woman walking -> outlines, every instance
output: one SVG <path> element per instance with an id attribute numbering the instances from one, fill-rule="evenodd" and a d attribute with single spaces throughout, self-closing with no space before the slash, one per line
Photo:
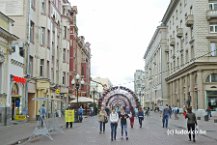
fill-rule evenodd
<path id="1" fill-rule="evenodd" d="M 138 115 L 139 125 L 140 123 L 140 128 L 142 128 L 142 122 L 144 119 L 144 112 L 142 108 L 143 107 L 139 107 Z"/>
<path id="2" fill-rule="evenodd" d="M 98 120 L 100 124 L 100 133 L 99 131 L 100 135 L 102 132 L 105 133 L 105 125 L 107 117 L 107 114 L 104 108 L 102 107 L 100 111 L 98 116 Z"/>
<path id="3" fill-rule="evenodd" d="M 116 140 L 117 128 L 119 119 L 119 115 L 118 114 L 115 110 L 116 109 L 112 108 L 112 112 L 110 114 L 110 118 L 111 132 L 111 141 Z"/>
<path id="4" fill-rule="evenodd" d="M 130 113 L 130 125 L 132 129 L 134 125 L 134 119 L 135 115 L 134 108 L 132 106 Z"/>
<path id="5" fill-rule="evenodd" d="M 187 126 L 189 138 L 189 141 L 191 141 L 191 132 L 193 135 L 193 142 L 196 142 L 195 137 L 195 125 L 197 125 L 197 122 L 195 113 L 192 112 L 192 107 L 190 107 L 186 110 L 188 111 L 186 115 L 187 120 L 188 118 L 187 122 Z"/>
<path id="6" fill-rule="evenodd" d="M 119 116 L 120 117 L 121 127 L 121 139 L 123 139 L 123 134 L 125 131 L 125 135 L 127 141 L 128 139 L 127 124 L 127 118 L 129 118 L 129 117 L 124 108 L 122 108 Z"/>

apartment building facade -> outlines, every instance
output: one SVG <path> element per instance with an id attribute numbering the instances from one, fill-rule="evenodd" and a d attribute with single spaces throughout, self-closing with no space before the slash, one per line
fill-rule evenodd
<path id="1" fill-rule="evenodd" d="M 145 106 L 144 103 L 145 103 L 144 101 L 144 97 L 145 83 L 143 82 L 145 82 L 144 78 L 145 80 L 145 75 L 143 70 L 136 70 L 136 72 L 134 74 L 134 91 L 137 96 L 139 99 L 141 106 L 145 107 L 143 106 Z"/>
<path id="2" fill-rule="evenodd" d="M 90 43 L 85 41 L 85 37 L 83 36 L 79 36 L 78 33 L 78 29 L 76 19 L 77 21 L 77 15 L 78 13 L 77 6 L 73 6 L 71 11 L 70 28 L 70 64 L 69 69 L 70 73 L 69 78 L 70 85 L 72 80 L 78 73 L 85 82 L 84 86 L 80 87 L 78 96 L 81 96 L 90 97 L 90 79 L 91 73 L 90 75 L 91 69 L 91 54 Z M 71 98 L 76 95 L 76 91 L 74 87 L 71 84 L 69 88 L 69 90 Z"/>
<path id="3" fill-rule="evenodd" d="M 168 103 L 173 106 L 183 107 L 191 105 L 195 109 L 205 109 L 209 106 L 215 110 L 217 107 L 217 62 L 217 55 L 216 51 L 217 47 L 217 1 L 215 0 L 206 0 L 208 1 L 200 0 L 196 1 L 192 0 L 171 0 L 171 1 L 163 17 L 162 22 L 162 26 L 166 27 L 167 32 L 166 36 L 167 50 L 168 52 L 167 61 L 161 63 L 166 63 L 160 72 L 163 74 L 168 74 L 162 78 L 166 80 L 167 85 Z"/>
<path id="4" fill-rule="evenodd" d="M 26 108 L 31 119 L 35 119 L 38 114 L 39 107 L 44 103 L 47 108 L 49 114 L 54 113 L 54 110 L 59 110 L 63 109 L 65 103 L 61 102 L 67 102 L 68 95 L 69 77 L 69 48 L 70 41 L 69 37 L 70 15 L 70 8 L 69 10 L 70 3 L 66 0 L 43 0 L 39 1 L 33 0 L 16 0 L 18 1 L 11 0 L 5 1 L 1 0 L 2 5 L 1 10 L 7 15 L 15 21 L 13 29 L 14 33 L 19 36 L 23 43 L 25 51 L 25 63 L 24 72 L 27 79 L 26 91 L 24 96 L 27 100 Z M 9 102 L 10 106 L 12 106 L 12 102 Z M 14 7 L 10 6 L 14 5 Z"/>
<path id="5" fill-rule="evenodd" d="M 144 91 L 145 91 L 144 95 L 145 105 L 147 107 L 153 108 L 157 105 L 163 105 L 167 103 L 168 96 L 167 93 L 167 87 L 165 79 L 165 77 L 169 74 L 164 70 L 167 66 L 167 59 L 169 54 L 168 50 L 168 46 L 166 40 L 167 32 L 167 28 L 164 26 L 158 26 L 148 46 L 144 56 L 145 64 L 145 87 Z"/>
<path id="6" fill-rule="evenodd" d="M 18 115 L 19 115 L 26 102 L 25 98 L 23 97 L 24 95 L 25 86 L 26 80 L 24 77 L 23 69 L 24 65 L 24 54 L 22 42 L 20 42 L 18 37 L 13 34 L 12 29 L 14 21 L 10 18 L 1 12 L 0 13 L 0 124 L 2 124 L 7 125 L 7 124 L 9 120 L 7 116 L 11 115 L 13 120 Z M 13 103 L 12 107 L 10 107 L 11 102 Z"/>

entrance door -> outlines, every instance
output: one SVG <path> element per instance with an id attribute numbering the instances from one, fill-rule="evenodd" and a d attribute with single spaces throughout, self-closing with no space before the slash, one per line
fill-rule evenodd
<path id="1" fill-rule="evenodd" d="M 207 107 L 209 107 L 210 105 L 211 109 L 215 110 L 217 107 L 217 91 L 207 91 Z"/>
<path id="2" fill-rule="evenodd" d="M 12 97 L 12 104 L 11 102 L 12 106 L 11 105 L 12 111 L 11 109 L 12 113 L 11 111 L 12 116 L 12 120 L 16 119 L 15 118 L 15 115 L 19 114 L 20 109 L 19 111 L 20 103 L 20 98 L 18 97 Z"/>

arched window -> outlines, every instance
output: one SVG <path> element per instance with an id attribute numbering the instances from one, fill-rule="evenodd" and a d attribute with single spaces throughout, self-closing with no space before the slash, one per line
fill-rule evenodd
<path id="1" fill-rule="evenodd" d="M 214 74 L 210 74 L 206 79 L 206 82 L 217 82 L 217 73 L 212 73 Z"/>

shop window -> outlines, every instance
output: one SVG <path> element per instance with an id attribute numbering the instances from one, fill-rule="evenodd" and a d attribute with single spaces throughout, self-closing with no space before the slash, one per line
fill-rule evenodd
<path id="1" fill-rule="evenodd" d="M 12 87 L 12 90 L 11 95 L 13 96 L 17 96 L 19 93 L 19 88 L 17 84 L 15 82 Z"/>

